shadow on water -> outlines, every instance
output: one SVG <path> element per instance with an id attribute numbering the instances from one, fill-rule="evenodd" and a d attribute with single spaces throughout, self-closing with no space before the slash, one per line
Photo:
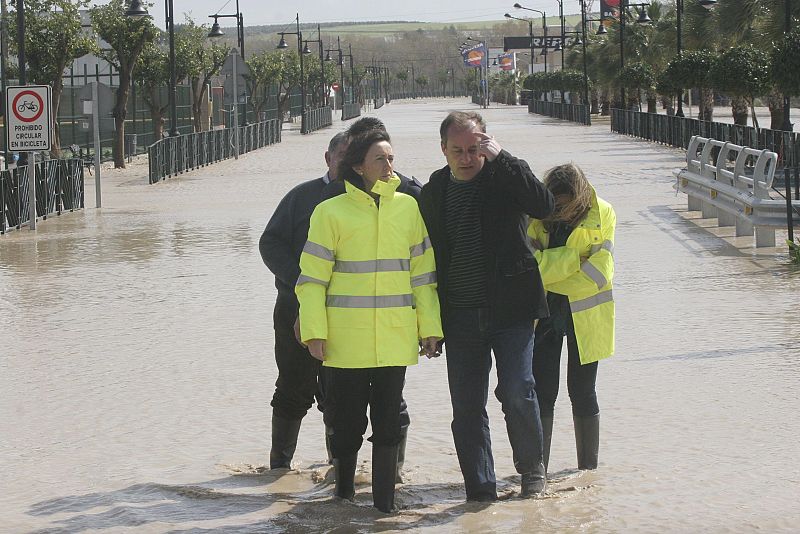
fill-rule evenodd
<path id="1" fill-rule="evenodd" d="M 32 504 L 28 514 L 39 517 L 61 514 L 78 514 L 53 521 L 53 526 L 35 531 L 39 534 L 71 533 L 96 530 L 138 527 L 153 523 L 172 525 L 226 519 L 262 511 L 280 502 L 288 509 L 259 521 L 206 528 L 197 527 L 173 530 L 174 532 L 312 532 L 361 531 L 377 532 L 445 524 L 464 514 L 479 512 L 490 504 L 460 502 L 431 513 L 427 510 L 423 513 L 419 510 L 427 507 L 432 496 L 446 503 L 460 490 L 459 484 L 406 485 L 398 488 L 398 501 L 401 511 L 392 515 L 383 514 L 372 507 L 371 493 L 358 492 L 355 504 L 332 497 L 332 485 L 323 482 L 306 491 L 273 492 L 266 487 L 277 482 L 285 473 L 267 473 L 263 475 L 237 475 L 196 484 L 172 485 L 153 483 L 136 484 L 120 490 L 63 497 Z M 265 490 L 258 493 L 246 493 L 248 488 Z M 424 502 L 414 495 L 425 495 Z"/>
<path id="2" fill-rule="evenodd" d="M 303 479 L 307 472 L 283 471 L 276 472 L 243 473 L 195 484 L 175 485 L 152 483 L 136 484 L 120 490 L 55 498 L 32 505 L 27 513 L 37 517 L 72 515 L 53 520 L 52 526 L 34 531 L 38 534 L 61 534 L 108 529 L 140 527 L 150 524 L 171 525 L 175 533 L 229 532 L 234 533 L 273 532 L 307 533 L 328 532 L 376 532 L 441 527 L 470 514 L 479 514 L 491 506 L 514 506 L 527 500 L 519 498 L 515 490 L 519 482 L 517 475 L 498 481 L 498 491 L 501 503 L 484 503 L 464 502 L 463 485 L 459 483 L 405 484 L 397 487 L 396 502 L 399 512 L 385 515 L 372 507 L 372 493 L 358 482 L 355 503 L 333 497 L 333 484 L 323 481 L 295 491 L 273 491 L 268 487 L 274 484 L 286 485 L 286 478 L 299 474 Z M 574 486 L 574 478 L 581 476 L 575 469 L 553 474 L 553 484 L 541 499 L 561 498 L 589 488 Z M 181 529 L 179 524 L 215 521 L 214 526 L 204 527 L 190 525 Z M 260 512 L 260 516 L 243 517 Z M 219 525 L 220 520 L 229 522 L 225 525 Z"/>

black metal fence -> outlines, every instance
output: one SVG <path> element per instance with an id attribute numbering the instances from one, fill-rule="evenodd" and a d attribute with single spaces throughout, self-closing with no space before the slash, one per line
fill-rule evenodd
<path id="1" fill-rule="evenodd" d="M 378 109 L 384 106 L 386 101 L 382 96 L 381 98 L 377 98 L 374 100 L 375 104 L 374 105 L 374 109 Z"/>
<path id="2" fill-rule="evenodd" d="M 581 104 L 570 104 L 559 102 L 551 102 L 532 99 L 528 101 L 528 112 L 587 125 L 591 124 L 590 110 L 589 106 Z"/>
<path id="3" fill-rule="evenodd" d="M 333 115 L 331 107 L 327 106 L 321 106 L 316 108 L 305 111 L 305 117 L 303 123 L 306 128 L 300 133 L 307 134 L 325 127 L 331 126 L 333 122 Z"/>
<path id="4" fill-rule="evenodd" d="M 791 199 L 800 200 L 800 134 L 792 132 L 700 120 L 696 119 L 612 108 L 611 113 L 611 131 L 645 139 L 670 146 L 686 149 L 692 136 L 696 135 L 757 149 L 766 149 L 778 154 L 778 168 L 783 172 L 776 172 L 774 184 L 775 191 L 782 195 L 787 202 L 787 216 L 789 235 L 793 236 L 792 217 L 788 216 L 792 212 Z M 792 195 L 792 181 L 795 191 Z"/>
<path id="5" fill-rule="evenodd" d="M 226 128 L 166 138 L 154 143 L 148 148 L 149 170 L 149 183 L 153 184 L 165 178 L 217 162 L 234 156 L 234 128 Z M 279 142 L 281 138 L 281 121 L 273 119 L 239 127 L 239 154 L 244 153 Z"/>
<path id="6" fill-rule="evenodd" d="M 52 214 L 60 215 L 63 211 L 71 211 L 84 208 L 84 169 L 80 159 L 63 159 L 61 160 L 47 160 L 36 163 L 36 203 L 37 215 L 45 219 Z M 29 222 L 29 196 L 28 165 L 19 168 L 0 171 L 0 235 L 13 228 L 18 229 Z"/>
<path id="7" fill-rule="evenodd" d="M 357 117 L 361 115 L 361 107 L 360 103 L 347 103 L 342 105 L 342 113 L 341 120 L 348 120 Z"/>

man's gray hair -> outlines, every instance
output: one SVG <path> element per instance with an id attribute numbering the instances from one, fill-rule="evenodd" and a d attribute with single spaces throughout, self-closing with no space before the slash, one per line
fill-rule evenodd
<path id="1" fill-rule="evenodd" d="M 347 132 L 340 132 L 331 138 L 328 147 L 328 152 L 334 152 L 339 146 L 348 141 L 348 136 Z"/>

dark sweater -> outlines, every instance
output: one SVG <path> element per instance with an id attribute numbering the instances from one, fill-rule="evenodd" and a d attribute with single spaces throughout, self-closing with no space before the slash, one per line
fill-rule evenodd
<path id="1" fill-rule="evenodd" d="M 545 218 L 552 212 L 554 203 L 552 195 L 535 176 L 525 161 L 517 158 L 503 150 L 493 162 L 486 162 L 481 172 L 486 184 L 481 199 L 480 219 L 485 257 L 488 302 L 494 326 L 500 327 L 547 316 L 548 312 L 544 291 L 537 265 L 529 245 L 527 234 L 528 217 Z M 420 197 L 420 208 L 435 252 L 438 289 L 442 311 L 446 316 L 448 308 L 448 272 L 453 250 L 445 229 L 445 194 L 450 182 L 450 169 L 446 166 L 432 174 Z"/>
<path id="2" fill-rule="evenodd" d="M 321 201 L 323 191 L 327 185 L 322 177 L 298 185 L 286 194 L 277 207 L 269 221 L 260 239 L 259 248 L 263 261 L 274 275 L 279 299 L 290 299 L 296 308 L 297 302 L 294 292 L 294 287 L 300 273 L 299 260 L 307 239 L 311 215 L 316 207 Z"/>

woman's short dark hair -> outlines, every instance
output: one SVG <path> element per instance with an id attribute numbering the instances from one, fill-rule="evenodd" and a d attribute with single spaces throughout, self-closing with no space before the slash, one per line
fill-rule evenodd
<path id="1" fill-rule="evenodd" d="M 363 163 L 370 148 L 376 143 L 384 141 L 390 143 L 390 138 L 387 132 L 380 130 L 370 130 L 356 136 L 351 139 L 345 154 L 339 164 L 338 171 L 338 176 L 363 189 L 363 181 L 353 168 Z"/>

